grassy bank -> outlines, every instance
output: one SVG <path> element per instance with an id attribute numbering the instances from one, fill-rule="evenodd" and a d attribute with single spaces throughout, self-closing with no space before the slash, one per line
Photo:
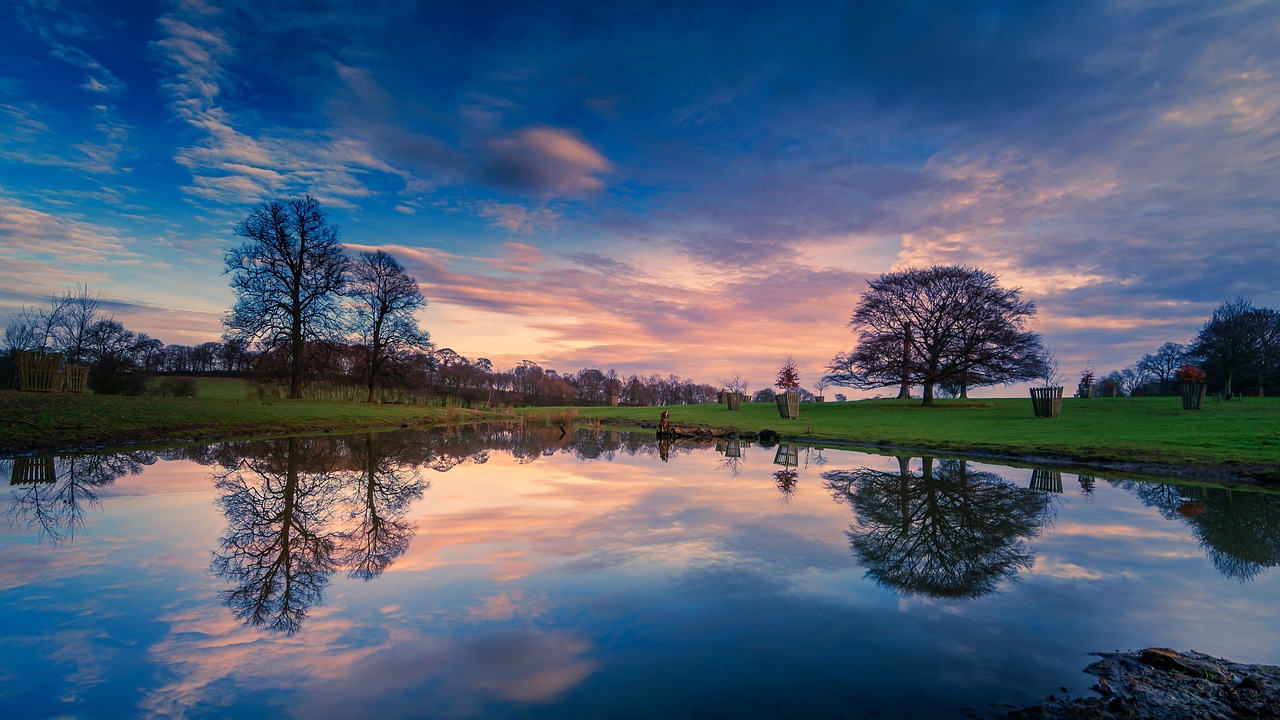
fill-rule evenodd
<path id="1" fill-rule="evenodd" d="M 1223 402 L 1209 402 L 1199 411 L 1182 411 L 1179 398 L 1148 398 L 1064 399 L 1061 418 L 1052 419 L 1035 418 L 1029 399 L 943 400 L 934 408 L 921 408 L 918 401 L 879 400 L 842 403 L 804 404 L 798 420 L 781 420 L 773 403 L 743 403 L 741 411 L 730 411 L 723 405 L 670 407 L 673 423 L 753 431 L 769 428 L 783 435 L 815 442 L 830 441 L 1018 457 L 1037 457 L 1084 463 L 1129 466 L 1146 471 L 1175 470 L 1181 466 L 1225 468 L 1228 474 L 1280 480 L 1280 398 L 1247 398 Z M 659 408 L 582 408 L 581 417 L 618 422 L 657 422 Z"/>
<path id="2" fill-rule="evenodd" d="M 815 443 L 849 443 L 1017 458 L 1047 458 L 1075 463 L 1128 468 L 1134 471 L 1228 476 L 1280 481 L 1280 398 L 1253 398 L 1207 403 L 1201 411 L 1182 411 L 1178 398 L 1065 399 L 1060 419 L 1035 419 L 1028 398 L 939 402 L 937 408 L 921 408 L 916 401 L 885 400 L 803 405 L 799 420 L 780 420 L 773 404 L 746 402 L 738 412 L 719 405 L 669 407 L 674 424 L 756 432 L 767 429 Z M 39 395 L 0 391 L 0 455 L 149 442 L 157 443 L 257 435 L 394 428 L 512 417 L 511 412 L 487 413 L 451 408 L 345 402 L 264 400 L 247 397 L 246 385 L 234 380 L 202 380 L 196 398 Z M 661 408 L 540 408 L 520 411 L 540 416 L 630 424 L 657 421 Z"/>
<path id="3" fill-rule="evenodd" d="M 475 420 L 481 413 L 455 408 L 341 402 L 256 400 L 245 399 L 242 392 L 231 393 L 229 384 L 220 393 L 195 398 L 25 394 L 0 390 L 0 456 L 141 443 L 159 443 L 252 436 L 411 427 Z"/>

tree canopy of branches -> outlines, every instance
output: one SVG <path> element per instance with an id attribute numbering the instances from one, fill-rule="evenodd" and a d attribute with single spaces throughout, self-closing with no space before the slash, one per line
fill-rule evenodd
<path id="1" fill-rule="evenodd" d="M 1031 380 L 1042 373 L 1044 349 L 1040 336 L 1025 327 L 1036 312 L 1035 303 L 1021 299 L 1020 289 L 1003 289 L 992 274 L 966 266 L 934 266 L 884 274 L 873 280 L 857 305 L 849 325 L 857 332 L 858 346 L 851 352 L 838 354 L 829 364 L 827 379 L 834 384 L 864 389 L 900 385 L 900 397 L 908 397 L 910 385 L 923 385 L 923 405 L 933 405 L 935 389 L 940 383 L 955 382 L 964 398 L 968 387 Z"/>
<path id="2" fill-rule="evenodd" d="M 419 326 L 415 313 L 426 305 L 417 283 L 396 259 L 382 250 L 361 253 L 352 264 L 348 294 L 351 299 L 356 333 L 368 351 L 367 372 L 368 402 L 379 402 L 380 383 L 388 362 L 404 352 L 430 349 L 429 334 Z"/>
<path id="3" fill-rule="evenodd" d="M 1260 378 L 1265 378 L 1267 366 L 1275 362 L 1267 356 L 1267 349 L 1274 357 L 1276 341 L 1280 336 L 1280 317 L 1273 310 L 1255 307 L 1249 299 L 1241 298 L 1220 304 L 1197 335 L 1189 354 L 1207 370 L 1216 375 L 1222 384 L 1224 396 L 1229 398 L 1233 391 L 1236 376 L 1252 369 L 1260 369 Z"/>
<path id="4" fill-rule="evenodd" d="M 341 330 L 340 298 L 345 286 L 350 261 L 338 238 L 338 228 L 329 225 L 318 200 L 310 196 L 264 201 L 234 231 L 248 242 L 226 254 L 225 260 L 236 302 L 223 321 L 229 339 L 258 342 L 267 347 L 288 353 L 291 398 L 301 398 L 305 350 L 309 341 L 327 339 Z"/>

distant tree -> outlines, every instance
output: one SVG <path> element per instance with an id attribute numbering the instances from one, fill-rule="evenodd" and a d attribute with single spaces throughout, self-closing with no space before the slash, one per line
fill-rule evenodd
<path id="1" fill-rule="evenodd" d="M 75 294 L 69 291 L 54 300 L 55 332 L 58 347 L 70 363 L 81 363 L 89 361 L 87 346 L 90 341 L 89 337 L 99 319 L 100 294 L 91 295 L 86 285 L 78 285 Z"/>
<path id="2" fill-rule="evenodd" d="M 131 332 L 113 318 L 98 319 L 84 333 L 80 355 L 81 360 L 91 364 L 89 382 L 94 391 L 103 394 L 139 395 L 146 391 L 148 377 L 146 370 L 146 356 L 156 342 L 143 333 Z"/>
<path id="3" fill-rule="evenodd" d="M 1144 355 L 1138 362 L 1138 368 L 1155 378 L 1162 394 L 1168 391 L 1176 385 L 1174 373 L 1178 367 L 1184 363 L 1187 352 L 1187 347 L 1181 343 L 1169 342 L 1162 345 L 1155 353 Z"/>
<path id="4" fill-rule="evenodd" d="M 394 257 L 382 250 L 360 253 L 351 265 L 348 295 L 351 301 L 357 337 L 369 352 L 365 372 L 368 391 L 367 402 L 380 403 L 380 390 L 383 374 L 389 361 L 407 351 L 430 348 L 429 334 L 420 328 L 415 313 L 427 305 L 417 283 Z"/>
<path id="5" fill-rule="evenodd" d="M 1266 311 L 1253 306 L 1252 302 L 1244 298 L 1220 304 L 1199 332 L 1189 354 L 1197 360 L 1203 367 L 1222 378 L 1224 398 L 1231 398 L 1236 376 L 1257 365 L 1260 360 L 1262 344 L 1259 329 L 1263 322 Z"/>
<path id="6" fill-rule="evenodd" d="M 786 354 L 783 359 L 777 372 L 777 376 L 775 380 L 775 386 L 785 392 L 794 391 L 800 389 L 800 382 L 799 375 L 800 365 L 792 354 Z"/>
<path id="7" fill-rule="evenodd" d="M 752 398 L 752 402 L 764 402 L 766 403 L 775 401 L 776 393 L 770 388 L 764 388 L 755 392 Z"/>
<path id="8" fill-rule="evenodd" d="M 341 329 L 340 298 L 345 286 L 350 261 L 338 238 L 338 229 L 328 223 L 319 200 L 310 196 L 270 200 L 259 205 L 234 230 L 248 242 L 225 255 L 226 271 L 232 275 L 231 286 L 237 302 L 223 320 L 227 340 L 256 341 L 270 348 L 287 352 L 291 399 L 301 398 L 307 343 L 335 336 Z"/>
<path id="9" fill-rule="evenodd" d="M 1272 309 L 1261 309 L 1258 313 L 1258 359 L 1256 364 L 1257 376 L 1257 393 L 1259 397 L 1265 396 L 1266 385 L 1273 380 L 1280 365 L 1280 312 Z"/>
<path id="10" fill-rule="evenodd" d="M 962 395 L 970 384 L 997 384 L 1033 379 L 1041 375 L 1044 351 L 1039 335 L 1024 328 L 1036 311 L 1034 302 L 1022 300 L 1019 289 L 1002 289 L 994 275 L 966 266 L 936 266 L 884 274 L 873 280 L 856 307 L 850 324 L 858 335 L 858 346 L 853 352 L 837 355 L 830 365 L 827 377 L 833 384 L 867 389 L 897 384 L 904 388 L 916 383 L 924 386 L 923 406 L 933 405 L 935 386 L 944 381 L 959 382 Z"/>

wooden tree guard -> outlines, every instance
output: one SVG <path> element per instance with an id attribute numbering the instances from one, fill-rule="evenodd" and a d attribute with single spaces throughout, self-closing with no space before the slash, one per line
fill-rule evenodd
<path id="1" fill-rule="evenodd" d="M 79 393 L 87 392 L 88 388 L 89 366 L 81 364 L 68 364 L 65 369 L 65 375 L 66 389 L 68 392 Z"/>
<path id="2" fill-rule="evenodd" d="M 799 393 L 795 391 L 788 391 L 775 397 L 779 414 L 781 419 L 797 419 L 799 414 Z"/>
<path id="3" fill-rule="evenodd" d="M 17 351 L 17 355 L 20 387 L 23 391 L 56 393 L 62 390 L 62 376 L 61 372 L 63 359 L 62 355 L 55 353 Z"/>
<path id="4" fill-rule="evenodd" d="M 727 393 L 726 398 L 727 406 L 728 410 L 741 410 L 742 394 L 740 393 Z"/>
<path id="5" fill-rule="evenodd" d="M 1030 388 L 1031 398 L 1033 402 L 1033 408 L 1036 417 L 1053 418 L 1059 417 L 1061 411 L 1063 387 L 1059 386 L 1054 387 Z"/>
<path id="6" fill-rule="evenodd" d="M 1206 396 L 1207 388 L 1207 383 L 1181 383 L 1182 404 L 1183 410 L 1202 409 L 1203 402 Z"/>
<path id="7" fill-rule="evenodd" d="M 1034 469 L 1030 485 L 1030 489 L 1044 492 L 1059 493 L 1063 493 L 1063 485 L 1061 472 L 1048 470 Z"/>
<path id="8" fill-rule="evenodd" d="M 56 479 L 56 471 L 53 456 L 39 458 L 20 457 L 14 458 L 10 485 L 48 483 L 53 483 Z"/>
<path id="9" fill-rule="evenodd" d="M 728 440 L 724 453 L 726 458 L 741 458 L 741 445 L 739 440 Z"/>

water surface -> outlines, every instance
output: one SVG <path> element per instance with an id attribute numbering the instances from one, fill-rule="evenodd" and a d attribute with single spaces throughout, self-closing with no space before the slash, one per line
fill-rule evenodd
<path id="1" fill-rule="evenodd" d="M 1276 563 L 1280 562 L 1280 498 L 1266 493 L 1104 479 L 943 459 L 724 443 L 700 446 L 656 444 L 652 437 L 584 430 L 570 436 L 535 429 L 465 429 L 231 443 L 154 452 L 1 461 L 0 527 L 0 717 L 211 717 L 387 718 L 962 717 L 967 707 L 980 717 L 1063 693 L 1088 694 L 1090 652 L 1157 645 L 1279 665 Z"/>

